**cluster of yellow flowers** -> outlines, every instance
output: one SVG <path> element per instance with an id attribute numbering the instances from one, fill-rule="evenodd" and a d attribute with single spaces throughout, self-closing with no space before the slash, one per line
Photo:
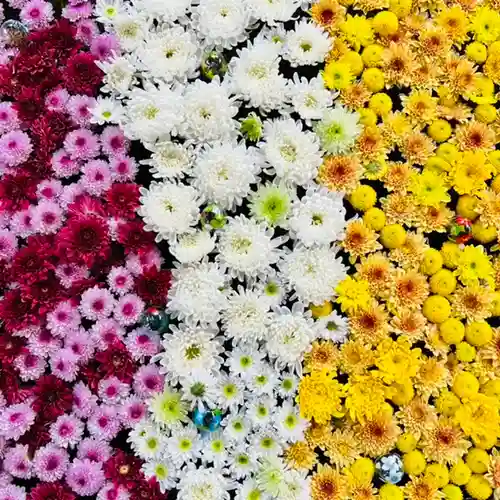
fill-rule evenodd
<path id="1" fill-rule="evenodd" d="M 290 467 L 312 471 L 312 500 L 421 500 L 500 499 L 500 457 L 497 453 L 500 435 L 500 328 L 493 327 L 500 316 L 500 259 L 495 253 L 500 244 L 500 150 L 494 150 L 500 133 L 500 119 L 495 106 L 500 78 L 500 0 L 452 0 L 320 0 L 312 6 L 311 17 L 334 36 L 333 47 L 323 73 L 325 86 L 339 92 L 339 103 L 360 115 L 362 130 L 350 155 L 329 156 L 321 167 L 318 181 L 330 189 L 346 192 L 347 207 L 360 214 L 348 223 L 342 246 L 352 266 L 351 275 L 338 286 L 334 301 L 349 318 L 349 339 L 340 346 L 324 340 L 315 341 L 306 357 L 298 398 L 303 416 L 312 422 L 305 441 L 294 444 L 285 454 Z M 397 485 L 377 480 L 375 464 L 380 457 L 392 454 L 401 457 L 405 476 Z M 334 306 L 329 302 L 311 309 L 315 317 L 327 316 Z"/>

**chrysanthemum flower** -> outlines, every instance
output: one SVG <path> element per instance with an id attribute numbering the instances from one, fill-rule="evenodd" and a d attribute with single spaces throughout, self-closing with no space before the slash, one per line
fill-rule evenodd
<path id="1" fill-rule="evenodd" d="M 345 155 L 347 156 L 326 156 L 322 164 L 319 169 L 317 181 L 322 185 L 333 191 L 342 191 L 348 193 L 352 192 L 359 184 L 363 171 L 358 158 L 354 156 Z"/>
<path id="2" fill-rule="evenodd" d="M 398 437 L 401 431 L 391 413 L 387 411 L 381 411 L 381 412 L 362 423 L 357 424 L 354 428 L 354 434 L 360 444 L 361 450 L 370 456 L 375 457 L 382 455 L 388 452 L 393 448 Z"/>
<path id="3" fill-rule="evenodd" d="M 313 500 L 340 500 L 346 497 L 347 489 L 347 478 L 334 469 L 329 466 L 320 464 L 315 475 L 311 478 L 311 494 Z"/>

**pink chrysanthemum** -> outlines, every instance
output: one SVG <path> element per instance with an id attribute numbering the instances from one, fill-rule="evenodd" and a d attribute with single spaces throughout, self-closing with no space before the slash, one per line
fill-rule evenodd
<path id="1" fill-rule="evenodd" d="M 127 336 L 125 343 L 134 360 L 144 360 L 145 357 L 153 356 L 159 352 L 161 343 L 160 336 L 155 332 L 147 328 L 141 327 L 130 332 Z"/>
<path id="2" fill-rule="evenodd" d="M 30 137 L 27 133 L 19 130 L 16 130 L 9 132 L 0 137 L 0 161 L 11 167 L 19 165 L 24 162 L 27 161 L 33 149 Z"/>
<path id="3" fill-rule="evenodd" d="M 90 45 L 94 37 L 99 34 L 99 29 L 94 21 L 90 19 L 82 19 L 75 24 L 77 29 L 75 37 L 77 40 L 81 41 L 87 45 Z"/>
<path id="4" fill-rule="evenodd" d="M 120 155 L 122 156 L 117 156 L 110 159 L 110 167 L 112 174 L 114 180 L 118 182 L 125 182 L 133 180 L 137 172 L 137 165 L 134 159 L 124 155 Z"/>
<path id="5" fill-rule="evenodd" d="M 119 42 L 115 35 L 111 34 L 101 34 L 93 39 L 90 48 L 92 54 L 100 60 L 105 60 L 113 56 L 113 53 L 119 53 L 120 49 Z"/>
<path id="6" fill-rule="evenodd" d="M 94 158 L 99 155 L 100 147 L 99 140 L 92 132 L 86 129 L 77 129 L 67 134 L 64 143 L 64 148 L 72 159 L 83 160 L 89 160 Z"/>
<path id="7" fill-rule="evenodd" d="M 110 457 L 112 453 L 112 449 L 108 442 L 99 439 L 91 438 L 86 438 L 81 441 L 78 447 L 77 458 L 82 459 L 87 459 L 93 462 L 101 463 L 105 463 Z"/>
<path id="8" fill-rule="evenodd" d="M 114 318 L 122 325 L 132 325 L 138 321 L 144 309 L 145 305 L 143 301 L 139 296 L 130 293 L 125 295 L 118 300 L 114 309 Z"/>
<path id="9" fill-rule="evenodd" d="M 66 481 L 70 488 L 79 495 L 84 496 L 91 496 L 96 494 L 102 487 L 105 481 L 105 477 L 100 463 L 94 462 L 87 459 L 81 460 L 76 458 L 69 468 L 66 474 Z"/>
<path id="10" fill-rule="evenodd" d="M 91 2 L 82 2 L 75 4 L 69 4 L 63 9 L 62 16 L 68 19 L 72 22 L 78 21 L 80 19 L 85 19 L 91 16 L 92 12 L 92 6 Z"/>
<path id="11" fill-rule="evenodd" d="M 41 357 L 45 357 L 51 354 L 56 351 L 60 348 L 60 341 L 55 337 L 49 331 L 45 329 L 40 329 L 37 333 L 33 335 L 28 338 L 27 346 L 30 352 L 34 355 Z"/>
<path id="12" fill-rule="evenodd" d="M 24 487 L 17 486 L 12 484 L 8 484 L 0 488 L 0 500 L 26 500 L 26 491 Z"/>
<path id="13" fill-rule="evenodd" d="M 143 398 L 148 398 L 159 392 L 163 391 L 164 385 L 164 375 L 161 374 L 159 369 L 155 364 L 141 366 L 134 375 L 133 387 L 136 393 Z"/>
<path id="14" fill-rule="evenodd" d="M 108 348 L 108 346 L 118 341 L 122 341 L 126 332 L 115 319 L 105 319 L 97 322 L 92 326 L 91 332 L 96 344 L 97 349 L 102 351 Z"/>
<path id="15" fill-rule="evenodd" d="M 63 149 L 60 149 L 53 154 L 51 161 L 51 165 L 55 175 L 60 178 L 65 178 L 70 177 L 79 173 L 80 169 L 80 164 L 76 160 L 71 158 L 69 154 Z"/>
<path id="16" fill-rule="evenodd" d="M 22 479 L 29 479 L 32 474 L 32 464 L 29 455 L 29 450 L 27 445 L 21 445 L 19 444 L 8 450 L 5 455 L 3 465 L 5 470 L 13 476 Z"/>
<path id="17" fill-rule="evenodd" d="M 15 130 L 19 128 L 20 122 L 16 111 L 13 106 L 11 102 L 0 102 L 0 134 L 4 134 Z"/>
<path id="18" fill-rule="evenodd" d="M 95 343 L 93 338 L 89 335 L 87 331 L 82 328 L 68 333 L 64 341 L 65 348 L 69 349 L 77 356 L 80 363 L 87 363 L 91 358 L 95 350 Z"/>
<path id="19" fill-rule="evenodd" d="M 81 169 L 82 173 L 81 184 L 88 193 L 92 195 L 98 196 L 111 187 L 112 181 L 112 176 L 109 164 L 103 160 L 94 160 L 85 164 Z"/>
<path id="20" fill-rule="evenodd" d="M 109 317 L 115 306 L 115 301 L 111 293 L 106 289 L 95 286 L 87 290 L 82 294 L 80 306 L 80 311 L 85 318 L 91 320 L 97 320 Z"/>
<path id="21" fill-rule="evenodd" d="M 63 187 L 62 183 L 58 180 L 54 179 L 48 179 L 40 182 L 37 187 L 37 197 L 41 200 L 47 200 L 52 201 L 56 200 L 62 192 Z"/>
<path id="22" fill-rule="evenodd" d="M 66 89 L 62 88 L 59 88 L 52 91 L 46 96 L 45 100 L 45 104 L 48 110 L 62 112 L 64 112 L 66 104 L 70 96 Z"/>
<path id="23" fill-rule="evenodd" d="M 0 261 L 3 260 L 10 261 L 16 252 L 18 247 L 18 244 L 16 236 L 14 233 L 5 229 L 0 229 Z"/>
<path id="24" fill-rule="evenodd" d="M 64 209 L 68 209 L 68 207 L 74 203 L 81 196 L 85 194 L 85 190 L 81 184 L 82 183 L 75 183 L 64 186 L 59 201 Z"/>
<path id="25" fill-rule="evenodd" d="M 36 452 L 33 460 L 33 464 L 35 475 L 42 481 L 52 482 L 60 479 L 64 476 L 69 464 L 68 454 L 66 450 L 50 444 L 40 448 Z"/>
<path id="26" fill-rule="evenodd" d="M 55 335 L 59 337 L 64 337 L 69 332 L 78 329 L 81 323 L 81 317 L 78 311 L 78 308 L 73 305 L 70 301 L 66 301 L 59 303 L 53 311 L 47 315 L 47 328 Z"/>
<path id="27" fill-rule="evenodd" d="M 119 416 L 115 407 L 107 405 L 102 405 L 94 409 L 93 413 L 87 423 L 88 429 L 91 435 L 97 438 L 106 440 L 108 441 L 114 438 L 120 429 L 120 421 Z"/>
<path id="28" fill-rule="evenodd" d="M 130 495 L 124 487 L 116 485 L 112 483 L 107 483 L 99 492 L 95 500 L 130 500 Z"/>
<path id="29" fill-rule="evenodd" d="M 62 285 L 66 288 L 68 288 L 72 286 L 74 282 L 84 279 L 88 278 L 89 274 L 89 269 L 85 266 L 80 266 L 73 263 L 63 264 L 56 268 L 55 273 Z"/>
<path id="30" fill-rule="evenodd" d="M 78 382 L 73 389 L 73 410 L 76 416 L 80 418 L 88 418 L 94 411 L 97 406 L 97 398 L 83 382 Z"/>
<path id="31" fill-rule="evenodd" d="M 100 398 L 104 403 L 109 404 L 117 404 L 123 399 L 127 397 L 130 391 L 130 385 L 120 381 L 116 376 L 112 376 L 106 378 L 99 381 L 98 388 L 98 394 Z"/>
<path id="32" fill-rule="evenodd" d="M 49 200 L 39 202 L 39 204 L 33 208 L 32 219 L 33 226 L 36 232 L 43 234 L 52 234 L 56 233 L 63 223 L 64 219 L 64 214 L 62 209 L 58 203 Z"/>
<path id="33" fill-rule="evenodd" d="M 71 350 L 64 348 L 52 353 L 49 363 L 53 374 L 57 377 L 68 382 L 71 382 L 75 380 L 79 369 L 78 362 L 78 358 Z"/>
<path id="34" fill-rule="evenodd" d="M 0 414 L 0 436 L 2 436 L 6 439 L 11 439 L 16 440 L 29 430 L 35 420 L 36 414 L 32 409 L 30 405 L 26 403 L 20 403 L 9 406 L 3 409 Z"/>
<path id="35" fill-rule="evenodd" d="M 122 424 L 125 428 L 132 428 L 144 418 L 146 414 L 146 405 L 139 397 L 135 396 L 131 396 L 125 400 L 120 409 L 120 416 Z"/>
<path id="36" fill-rule="evenodd" d="M 101 134 L 100 139 L 102 145 L 102 149 L 105 154 L 112 157 L 125 155 L 129 147 L 129 142 L 126 138 L 121 128 L 117 126 L 108 126 L 104 128 Z"/>
<path id="37" fill-rule="evenodd" d="M 38 379 L 45 371 L 46 363 L 43 357 L 35 355 L 28 351 L 19 355 L 14 361 L 14 365 L 19 372 L 19 375 L 22 381 L 34 380 Z"/>
<path id="38" fill-rule="evenodd" d="M 18 236 L 22 238 L 26 238 L 34 233 L 34 228 L 32 222 L 32 218 L 33 208 L 31 205 L 28 209 L 16 212 L 12 216 L 10 223 L 10 227 L 12 232 Z"/>
<path id="39" fill-rule="evenodd" d="M 128 270 L 124 267 L 113 267 L 110 271 L 108 275 L 107 281 L 110 288 L 113 292 L 117 294 L 122 295 L 126 293 L 132 288 L 134 281 L 132 276 Z"/>
<path id="40" fill-rule="evenodd" d="M 134 275 L 139 275 L 152 267 L 160 268 L 163 261 L 161 254 L 157 248 L 151 248 L 149 251 L 141 253 L 140 255 L 132 253 L 128 254 L 126 258 L 126 266 L 129 271 Z"/>
<path id="41" fill-rule="evenodd" d="M 66 108 L 73 122 L 77 125 L 81 126 L 85 126 L 89 125 L 91 120 L 92 116 L 90 109 L 94 107 L 96 102 L 95 98 L 84 95 L 71 96 L 68 102 Z"/>
<path id="42" fill-rule="evenodd" d="M 43 0 L 30 0 L 25 4 L 20 13 L 20 20 L 32 29 L 38 29 L 47 27 L 54 17 L 54 11 L 52 6 L 50 3 Z"/>
<path id="43" fill-rule="evenodd" d="M 58 417 L 56 421 L 50 426 L 50 435 L 54 444 L 63 448 L 74 447 L 81 441 L 84 429 L 84 425 L 82 421 L 72 415 L 65 414 Z"/>

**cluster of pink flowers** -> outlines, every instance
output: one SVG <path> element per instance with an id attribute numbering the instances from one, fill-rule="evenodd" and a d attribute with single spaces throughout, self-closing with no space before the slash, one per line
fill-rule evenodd
<path id="1" fill-rule="evenodd" d="M 11 7 L 21 9 L 20 17 L 32 30 L 20 46 L 0 46 L 0 287 L 4 292 L 0 302 L 0 463 L 0 500 L 71 500 L 79 496 L 95 496 L 100 500 L 149 498 L 162 499 L 157 483 L 145 480 L 137 460 L 116 448 L 122 430 L 132 427 L 146 415 L 145 399 L 163 389 L 163 377 L 156 366 L 146 364 L 160 349 L 160 335 L 139 323 L 146 307 L 165 303 L 170 283 L 170 271 L 161 269 L 162 257 L 135 212 L 139 204 L 139 188 L 134 182 L 137 166 L 128 154 L 129 144 L 117 126 L 94 127 L 91 110 L 103 76 L 95 61 L 108 56 L 109 35 L 100 35 L 90 19 L 91 3 L 71 0 L 63 13 L 66 18 L 53 24 L 52 5 L 42 0 L 10 0 Z"/>

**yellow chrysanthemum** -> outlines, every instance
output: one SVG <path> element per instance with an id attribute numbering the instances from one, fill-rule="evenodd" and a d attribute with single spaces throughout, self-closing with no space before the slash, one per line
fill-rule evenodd
<path id="1" fill-rule="evenodd" d="M 347 488 L 347 478 L 335 469 L 329 466 L 320 464 L 317 471 L 311 478 L 311 500 L 343 500 L 346 498 Z"/>
<path id="2" fill-rule="evenodd" d="M 385 383 L 390 384 L 394 382 L 402 383 L 406 380 L 413 377 L 417 374 L 421 362 L 420 358 L 421 354 L 421 350 L 417 348 L 412 349 L 410 340 L 401 336 L 397 341 L 388 338 L 378 344 L 376 352 L 376 359 L 375 363 L 379 370 L 379 373 Z"/>
<path id="3" fill-rule="evenodd" d="M 494 280 L 494 270 L 490 259 L 483 246 L 474 246 L 470 245 L 465 247 L 460 253 L 457 264 L 456 273 L 461 282 L 465 285 L 476 285 L 484 281 L 493 286 Z"/>
<path id="4" fill-rule="evenodd" d="M 365 309 L 371 302 L 371 296 L 369 290 L 369 285 L 367 281 L 363 280 L 355 280 L 349 276 L 337 286 L 335 291 L 338 295 L 336 302 L 340 304 L 342 311 L 346 312 L 354 312 L 360 309 Z"/>
<path id="5" fill-rule="evenodd" d="M 284 457 L 285 461 L 291 468 L 301 470 L 311 470 L 317 462 L 317 456 L 313 449 L 309 446 L 307 442 L 301 441 L 297 441 L 284 451 Z"/>
<path id="6" fill-rule="evenodd" d="M 439 207 L 440 204 L 449 202 L 451 198 L 448 193 L 447 188 L 443 179 L 443 176 L 428 170 L 424 170 L 422 173 L 413 175 L 409 188 L 413 194 L 416 201 L 420 204 L 426 206 Z"/>

